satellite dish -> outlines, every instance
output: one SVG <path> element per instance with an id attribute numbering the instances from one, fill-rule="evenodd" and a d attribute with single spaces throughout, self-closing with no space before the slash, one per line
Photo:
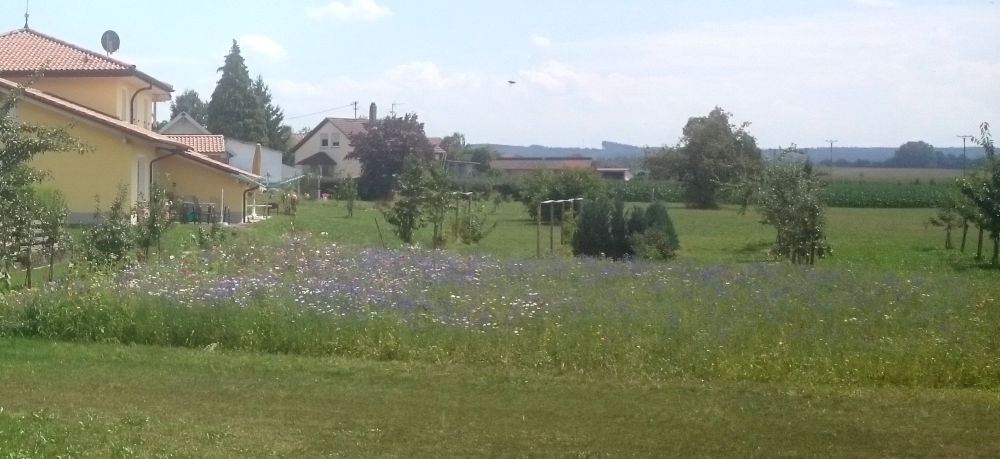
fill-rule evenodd
<path id="1" fill-rule="evenodd" d="M 117 33 L 112 30 L 107 30 L 109 31 L 104 32 L 101 38 L 101 43 L 103 48 L 109 55 L 115 52 L 119 49 L 120 45 L 120 39 Z"/>

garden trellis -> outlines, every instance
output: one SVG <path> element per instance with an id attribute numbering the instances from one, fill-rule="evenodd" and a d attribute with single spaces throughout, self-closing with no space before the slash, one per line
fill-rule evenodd
<path id="1" fill-rule="evenodd" d="M 541 258 L 541 231 L 543 210 L 545 205 L 548 205 L 549 214 L 550 254 L 554 252 L 554 226 L 555 210 L 557 203 L 564 211 L 568 203 L 571 211 L 576 212 L 575 202 L 580 202 L 585 199 L 581 197 L 576 198 L 556 200 L 548 200 L 539 202 L 536 217 L 537 224 L 536 233 L 536 256 Z M 560 237 L 563 238 L 563 223 L 565 219 L 563 211 L 560 218 Z M 561 240 L 561 245 L 566 242 Z"/>

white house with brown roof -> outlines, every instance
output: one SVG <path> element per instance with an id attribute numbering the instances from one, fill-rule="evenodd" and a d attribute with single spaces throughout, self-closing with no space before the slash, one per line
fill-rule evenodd
<path id="1" fill-rule="evenodd" d="M 325 118 L 296 144 L 291 150 L 295 159 L 295 165 L 305 172 L 320 173 L 327 177 L 358 177 L 361 173 L 361 166 L 359 160 L 346 158 L 353 150 L 349 136 L 366 131 L 367 119 L 333 118 Z"/>

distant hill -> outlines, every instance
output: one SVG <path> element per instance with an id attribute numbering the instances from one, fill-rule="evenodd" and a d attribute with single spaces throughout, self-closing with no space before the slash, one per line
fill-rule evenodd
<path id="1" fill-rule="evenodd" d="M 539 145 L 521 146 L 497 144 L 479 144 L 474 146 L 486 146 L 490 147 L 502 155 L 528 157 L 577 156 L 589 157 L 600 160 L 642 157 L 644 148 L 636 146 L 609 141 L 602 141 L 602 148 L 556 147 L 551 147 Z M 892 157 L 897 147 L 835 147 L 833 149 L 833 156 L 835 161 L 842 160 L 851 162 L 861 160 L 876 162 L 884 161 Z M 830 160 L 830 147 L 807 148 L 810 158 L 817 162 Z M 967 150 L 968 159 L 974 159 L 982 157 L 984 153 L 982 148 L 969 146 Z M 962 148 L 938 148 L 945 156 L 950 155 L 960 157 L 962 153 Z M 764 149 L 765 154 L 774 154 L 777 149 Z"/>

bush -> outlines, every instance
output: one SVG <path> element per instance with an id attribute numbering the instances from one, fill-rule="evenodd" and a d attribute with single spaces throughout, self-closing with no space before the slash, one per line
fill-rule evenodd
<path id="1" fill-rule="evenodd" d="M 136 240 L 135 233 L 135 227 L 132 223 L 132 212 L 126 206 L 127 189 L 121 185 L 107 212 L 101 213 L 99 205 L 94 217 L 100 221 L 85 231 L 83 238 L 84 255 L 87 260 L 98 265 L 108 265 L 117 263 L 126 259 L 133 248 Z"/>
<path id="2" fill-rule="evenodd" d="M 633 253 L 640 258 L 661 260 L 673 258 L 679 248 L 679 241 L 674 226 L 665 206 L 659 202 L 654 202 L 643 212 L 638 208 L 633 209 L 631 222 L 637 220 L 634 226 L 630 226 L 630 235 L 629 240 Z"/>
<path id="3" fill-rule="evenodd" d="M 624 203 L 619 200 L 612 204 L 606 199 L 589 201 L 584 204 L 573 240 L 573 251 L 574 255 L 603 256 L 619 259 L 632 255 L 642 258 L 662 260 L 674 257 L 679 246 L 677 235 L 665 206 L 658 202 L 652 204 L 645 210 L 637 206 L 630 211 L 627 218 L 624 211 Z"/>
<path id="4" fill-rule="evenodd" d="M 529 218 L 536 219 L 539 203 L 548 200 L 561 200 L 581 197 L 590 200 L 600 199 L 607 196 L 607 190 L 605 181 L 594 170 L 573 170 L 556 172 L 548 171 L 541 171 L 533 173 L 525 179 L 521 193 L 521 202 L 525 205 Z M 562 206 L 557 206 L 553 209 L 554 216 L 557 220 L 562 219 Z M 549 210 L 545 209 L 542 216 L 542 222 L 549 222 Z"/>

